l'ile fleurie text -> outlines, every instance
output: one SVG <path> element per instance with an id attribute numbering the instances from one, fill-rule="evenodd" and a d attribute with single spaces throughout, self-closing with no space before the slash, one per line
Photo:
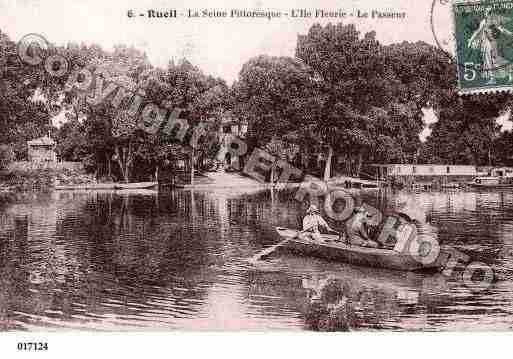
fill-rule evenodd
<path id="1" fill-rule="evenodd" d="M 220 9 L 187 9 L 184 11 L 173 9 L 161 10 L 149 9 L 145 11 L 139 12 L 132 10 L 127 11 L 128 18 L 141 17 L 152 19 L 171 19 L 180 17 L 193 18 L 267 18 L 345 18 L 353 17 L 358 18 L 383 19 L 403 19 L 407 16 L 405 12 L 399 12 L 376 10 L 363 10 L 345 11 L 341 9 L 292 9 L 288 11 L 271 10 L 237 9 L 224 10 Z"/>

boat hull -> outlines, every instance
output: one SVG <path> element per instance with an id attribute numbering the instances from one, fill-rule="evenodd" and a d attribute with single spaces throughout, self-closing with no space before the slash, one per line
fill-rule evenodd
<path id="1" fill-rule="evenodd" d="M 414 271 L 439 270 L 442 266 L 441 256 L 433 263 L 427 265 L 417 260 L 412 255 L 403 254 L 392 250 L 368 248 L 357 246 L 353 246 L 342 243 L 334 242 L 339 237 L 331 235 L 323 235 L 324 242 L 296 238 L 297 231 L 284 228 L 277 228 L 278 234 L 283 238 L 288 240 L 282 247 L 282 248 L 302 256 L 309 256 L 369 267 L 406 271 Z"/>
<path id="2" fill-rule="evenodd" d="M 154 188 L 158 186 L 158 182 L 141 182 L 139 183 L 113 183 L 95 184 L 73 185 L 63 185 L 55 186 L 55 190 L 129 190 L 146 189 L 150 189 Z"/>
<path id="3" fill-rule="evenodd" d="M 55 186 L 55 190 L 112 190 L 116 189 L 116 185 L 115 183 L 112 183 L 108 184 L 95 184 L 73 185 L 61 185 Z"/>
<path id="4" fill-rule="evenodd" d="M 487 188 L 491 189 L 498 188 L 513 188 L 513 184 L 483 184 L 471 183 L 470 185 L 475 188 L 480 188 L 487 189 Z"/>
<path id="5" fill-rule="evenodd" d="M 116 189 L 149 189 L 158 186 L 158 182 L 141 182 L 139 183 L 120 183 L 116 184 Z"/>

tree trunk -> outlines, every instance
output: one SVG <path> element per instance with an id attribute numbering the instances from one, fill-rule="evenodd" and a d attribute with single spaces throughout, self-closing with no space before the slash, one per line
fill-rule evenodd
<path id="1" fill-rule="evenodd" d="M 308 171 L 309 164 L 309 160 L 308 151 L 305 149 L 304 149 L 301 155 L 301 164 L 302 162 L 303 171 Z"/>
<path id="2" fill-rule="evenodd" d="M 348 176 L 352 176 L 352 155 L 350 151 L 348 149 L 346 157 L 347 159 L 346 166 L 347 170 L 347 174 Z"/>
<path id="3" fill-rule="evenodd" d="M 356 171 L 356 177 L 360 178 L 360 174 L 363 162 L 363 155 L 361 151 L 358 154 L 358 159 Z"/>
<path id="4" fill-rule="evenodd" d="M 190 164 L 191 176 L 191 184 L 193 187 L 194 183 L 194 149 L 192 149 L 191 152 L 191 160 Z"/>
<path id="5" fill-rule="evenodd" d="M 125 169 L 123 164 L 123 160 L 120 153 L 119 146 L 116 146 L 115 149 L 116 156 L 116 160 L 120 168 L 123 179 L 124 181 L 126 178 Z"/>
<path id="6" fill-rule="evenodd" d="M 116 159 L 120 168 L 124 183 L 129 183 L 130 174 L 130 170 L 132 163 L 133 159 L 133 155 L 131 145 L 129 144 L 128 148 L 124 147 L 122 149 L 122 153 L 120 153 L 119 146 L 115 146 Z"/>
<path id="7" fill-rule="evenodd" d="M 324 173 L 324 181 L 328 181 L 331 177 L 331 170 L 332 160 L 334 152 L 332 147 L 330 145 L 329 147 L 328 156 L 326 161 Z"/>
<path id="8" fill-rule="evenodd" d="M 123 168 L 124 166 L 123 172 L 124 182 L 127 183 L 128 183 L 128 167 L 127 162 L 128 152 L 127 148 L 123 147 Z"/>

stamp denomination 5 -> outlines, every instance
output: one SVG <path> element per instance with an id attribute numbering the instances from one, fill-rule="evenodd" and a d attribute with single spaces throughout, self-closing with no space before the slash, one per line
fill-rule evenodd
<path id="1" fill-rule="evenodd" d="M 458 64 L 458 82 L 460 92 L 464 94 L 488 92 L 509 91 L 513 90 L 513 1 L 485 0 L 477 2 L 460 1 L 455 2 L 452 9 L 453 13 L 456 42 L 456 53 Z"/>

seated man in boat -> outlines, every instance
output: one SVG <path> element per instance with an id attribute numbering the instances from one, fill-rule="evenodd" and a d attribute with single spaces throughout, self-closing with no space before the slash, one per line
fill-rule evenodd
<path id="1" fill-rule="evenodd" d="M 366 209 L 362 207 L 359 207 L 354 210 L 353 215 L 346 223 L 346 230 L 347 240 L 350 245 L 362 246 L 363 247 L 376 248 L 380 247 L 378 243 L 370 239 L 366 226 L 369 215 Z"/>
<path id="2" fill-rule="evenodd" d="M 338 233 L 330 228 L 327 222 L 320 216 L 318 208 L 314 205 L 311 205 L 308 209 L 306 215 L 303 220 L 303 230 L 300 236 L 301 239 L 308 239 L 322 241 L 322 237 L 319 228 L 323 226 L 325 230 L 329 232 Z"/>
<path id="3" fill-rule="evenodd" d="M 424 237 L 428 237 L 432 240 L 438 241 L 438 233 L 436 228 L 430 224 L 428 218 L 426 214 L 421 207 L 414 203 L 409 203 L 399 211 L 398 215 L 407 223 L 414 226 L 416 231 L 415 235 L 418 241 L 422 242 Z M 418 253 L 422 255 L 427 253 Z"/>

